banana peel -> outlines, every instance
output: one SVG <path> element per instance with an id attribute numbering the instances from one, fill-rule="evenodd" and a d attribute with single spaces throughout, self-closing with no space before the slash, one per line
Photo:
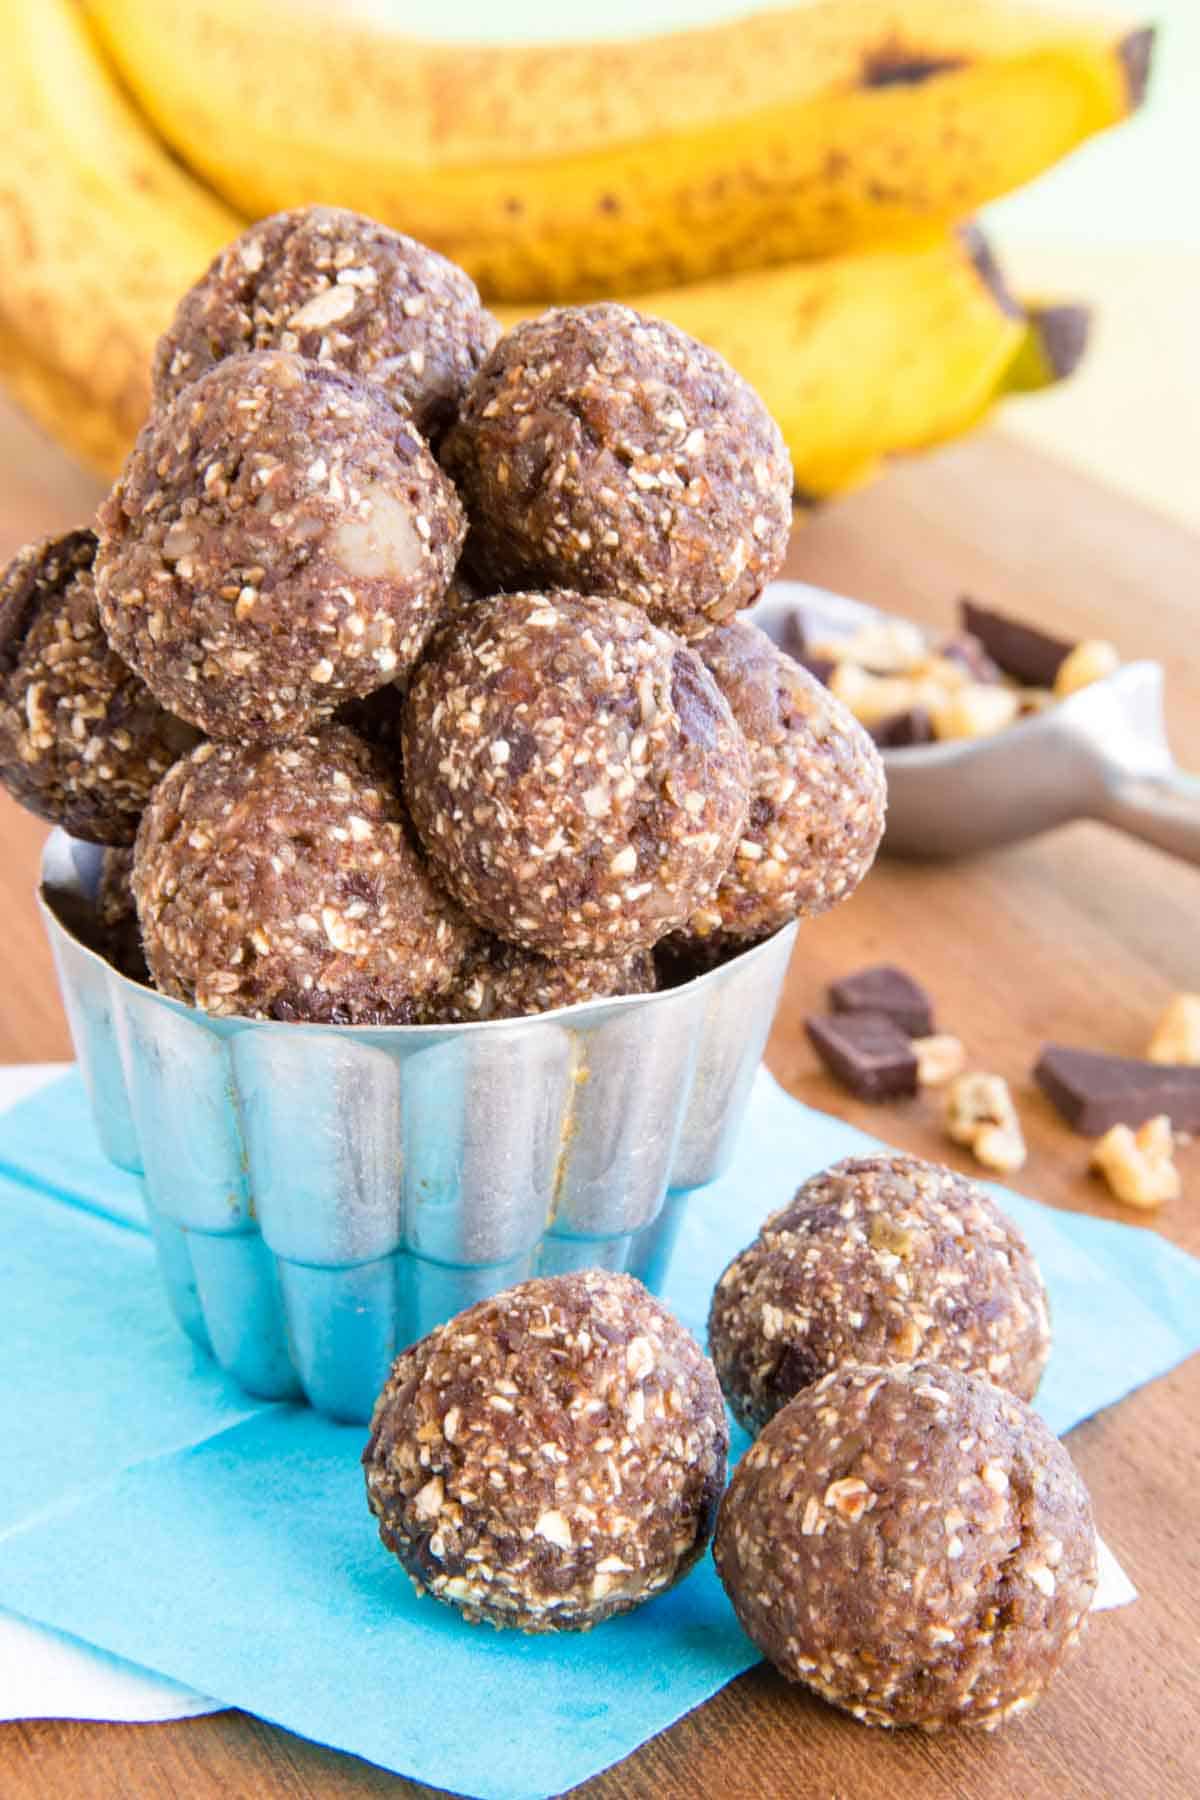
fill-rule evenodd
<path id="1" fill-rule="evenodd" d="M 181 294 L 243 224 L 236 214 L 179 166 L 127 101 L 100 57 L 80 10 L 70 0 L 0 1 L 0 267 L 0 371 L 19 402 L 83 461 L 101 473 L 111 473 L 146 415 L 149 354 Z"/>
<path id="2" fill-rule="evenodd" d="M 89 10 L 127 84 L 169 144 L 239 211 L 251 216 L 313 201 L 351 206 L 404 230 L 462 263 L 492 300 L 567 300 L 693 284 L 738 271 L 834 255 L 947 226 L 1036 174 L 1137 107 L 1146 89 L 1154 33 L 1006 0 L 853 0 L 814 0 L 705 28 L 623 41 L 472 45 L 411 38 L 381 12 L 280 0 L 88 0 Z"/>
<path id="3" fill-rule="evenodd" d="M 20 403 L 83 462 L 103 475 L 114 474 L 147 412 L 152 351 L 181 294 L 244 222 L 171 158 L 119 88 L 71 0 L 43 0 L 37 8 L 0 0 L 0 28 L 8 53 L 0 68 L 0 251 L 7 275 L 0 287 L 0 376 Z M 1000 393 L 1042 385 L 1066 372 L 1044 325 L 1065 309 L 1045 309 L 1029 318 L 1016 306 L 976 234 L 936 232 L 906 244 L 639 293 L 634 303 L 673 321 L 723 353 L 758 390 L 785 430 L 801 495 L 820 500 L 866 480 L 884 457 L 940 442 L 975 423 Z M 504 311 L 507 321 L 543 308 L 540 301 Z"/>

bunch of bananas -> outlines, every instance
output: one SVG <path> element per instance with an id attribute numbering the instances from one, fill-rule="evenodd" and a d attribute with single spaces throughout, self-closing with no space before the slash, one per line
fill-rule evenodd
<path id="1" fill-rule="evenodd" d="M 27 409 L 84 460 L 106 475 L 120 462 L 146 410 L 151 349 L 181 294 L 250 217 L 313 201 L 351 206 L 415 235 L 463 264 L 505 316 L 523 316 L 550 302 L 618 293 L 714 345 L 758 388 L 786 431 L 799 490 L 819 499 L 864 479 L 884 455 L 940 442 L 974 422 L 1001 391 L 1054 381 L 1078 359 L 1080 310 L 1018 307 L 978 237 L 954 224 L 1133 110 L 1145 92 L 1151 36 L 996 0 L 811 0 L 713 27 L 621 42 L 463 46 L 404 37 L 380 7 L 305 0 L 0 0 L 0 377 Z"/>

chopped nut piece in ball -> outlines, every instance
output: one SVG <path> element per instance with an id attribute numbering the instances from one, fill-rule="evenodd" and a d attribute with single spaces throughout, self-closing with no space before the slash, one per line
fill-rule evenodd
<path id="1" fill-rule="evenodd" d="M 469 955 L 450 992 L 434 1002 L 430 1022 L 457 1023 L 491 1019 L 514 1019 L 598 999 L 653 992 L 657 986 L 653 956 L 645 950 L 610 959 L 579 957 L 552 959 L 483 934 L 473 952 Z"/>
<path id="2" fill-rule="evenodd" d="M 397 1555 L 418 1589 L 459 1607 L 468 1619 L 537 1632 L 588 1628 L 665 1590 L 691 1569 L 708 1543 L 725 1473 L 728 1429 L 715 1374 L 696 1342 L 666 1309 L 630 1276 L 592 1270 L 528 1282 L 474 1305 L 399 1357 L 375 1409 L 364 1460 L 368 1499 L 385 1545 Z"/>
<path id="3" fill-rule="evenodd" d="M 366 695 L 403 675 L 417 658 L 438 616 L 466 529 L 458 501 L 424 442 L 379 387 L 283 351 L 228 358 L 181 392 L 171 406 L 145 426 L 113 492 L 100 509 L 96 583 L 102 621 L 110 637 L 164 703 L 217 738 L 288 738 L 318 723 L 346 699 Z"/>
<path id="4" fill-rule="evenodd" d="M 694 637 L 753 601 L 782 564 L 790 529 L 792 474 L 781 432 L 756 394 L 721 357 L 672 325 L 642 316 L 630 307 L 607 302 L 552 310 L 517 327 L 495 346 L 468 393 L 458 422 L 446 439 L 442 458 L 462 491 L 472 523 L 472 548 L 507 585 L 557 587 L 619 596 L 645 608 L 657 622 Z"/>
<path id="5" fill-rule="evenodd" d="M 715 895 L 691 917 L 688 932 L 702 937 L 718 930 L 748 941 L 769 935 L 793 918 L 818 915 L 851 894 L 873 863 L 883 829 L 887 795 L 882 760 L 864 729 L 835 697 L 753 624 L 737 621 L 711 631 L 695 648 L 727 700 L 749 746 L 752 762 L 750 805 L 745 828 Z"/>
<path id="6" fill-rule="evenodd" d="M 105 845 L 131 845 L 150 792 L 172 763 L 197 742 L 197 732 L 163 710 L 144 683 L 108 644 L 98 619 L 92 573 L 97 540 L 91 531 L 81 530 L 22 549 L 0 576 L 0 780 L 20 805 L 82 839 Z"/>
<path id="7" fill-rule="evenodd" d="M 350 1024 L 410 1023 L 430 997 L 448 989 L 470 944 L 470 930 L 433 885 L 408 837 L 401 801 L 369 747 L 342 728 L 332 727 L 286 746 L 203 745 L 161 782 L 144 816 L 135 851 L 134 888 L 147 958 L 158 987 L 211 1013 Z"/>
<path id="8" fill-rule="evenodd" d="M 779 1670 L 870 1725 L 933 1728 L 958 1723 L 994 1728 L 1034 1704 L 1082 1633 L 1097 1584 L 1096 1539 L 1088 1493 L 1064 1449 L 1037 1414 L 1013 1396 L 936 1362 L 893 1366 L 848 1365 L 801 1394 L 772 1421 L 743 1459 L 722 1504 L 714 1548 L 717 1567 L 743 1628 Z"/>
<path id="9" fill-rule="evenodd" d="M 473 918 L 509 941 L 550 954 L 612 957 L 651 945 L 690 915 L 714 890 L 744 827 L 749 783 L 748 751 L 724 698 L 694 652 L 624 602 L 556 593 L 502 596 L 478 602 L 438 635 L 412 681 L 404 711 L 404 761 L 407 796 L 420 837 L 443 882 Z"/>
<path id="10" fill-rule="evenodd" d="M 433 250 L 362 215 L 339 208 L 312 206 L 258 220 L 222 252 L 179 304 L 171 326 L 160 341 L 154 362 L 154 393 L 160 407 L 224 357 L 253 350 L 284 349 L 377 382 L 408 411 L 423 434 L 435 437 L 455 418 L 464 390 L 501 333 L 497 320 L 484 309 L 475 286 L 465 272 Z"/>
<path id="11" fill-rule="evenodd" d="M 728 1266 L 715 1289 L 709 1320 L 710 1347 L 728 1403 L 748 1430 L 757 1431 L 801 1390 L 847 1361 L 906 1362 L 920 1356 L 977 1374 L 1031 1400 L 1049 1356 L 1051 1338 L 1045 1291 L 1038 1266 L 1021 1233 L 977 1185 L 950 1170 L 898 1153 L 849 1159 L 805 1182 L 789 1205 L 767 1218 L 755 1241 Z"/>

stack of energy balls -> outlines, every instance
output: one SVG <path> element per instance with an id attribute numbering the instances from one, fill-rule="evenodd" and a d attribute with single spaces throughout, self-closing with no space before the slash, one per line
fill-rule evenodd
<path id="1" fill-rule="evenodd" d="M 884 784 L 878 754 L 846 708 L 738 614 L 779 570 L 790 527 L 791 476 L 781 435 L 755 394 L 719 357 L 673 328 L 613 303 L 555 310 L 502 336 L 465 273 L 425 247 L 352 213 L 317 207 L 260 221 L 229 247 L 183 300 L 155 358 L 153 412 L 94 528 L 21 552 L 0 585 L 0 777 L 23 804 L 82 838 L 134 853 L 106 871 L 105 946 L 129 969 L 132 907 L 152 982 L 213 1014 L 351 1024 L 421 1024 L 512 1016 L 655 987 L 664 969 L 692 973 L 851 893 L 872 861 L 883 826 Z"/>

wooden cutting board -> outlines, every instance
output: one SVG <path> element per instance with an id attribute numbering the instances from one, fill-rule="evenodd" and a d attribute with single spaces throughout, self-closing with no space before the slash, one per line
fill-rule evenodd
<path id="1" fill-rule="evenodd" d="M 1031 1718 L 992 1739 L 967 1732 L 889 1736 L 862 1728 L 758 1669 L 578 1794 L 592 1800 L 761 1800 L 807 1795 L 830 1800 L 1084 1800 L 1182 1800 L 1200 1793 L 1200 1507 L 1200 1358 L 1070 1434 L 1070 1447 L 1092 1489 L 1101 1528 L 1142 1593 L 1134 1609 L 1097 1619 L 1070 1671 Z M 1130 1219 L 1085 1173 L 1086 1145 L 1064 1128 L 1028 1080 L 1038 1045 L 1048 1037 L 1137 1055 L 1165 999 L 1180 989 L 1200 990 L 1200 872 L 1084 823 L 963 866 L 927 867 L 882 862 L 852 902 L 802 930 L 768 1054 L 774 1073 L 796 1094 L 908 1149 L 971 1166 L 941 1135 L 935 1104 L 925 1098 L 880 1110 L 855 1103 L 816 1069 L 800 1025 L 832 977 L 885 956 L 918 974 L 936 997 L 940 1025 L 965 1037 L 975 1066 L 1006 1075 L 1018 1101 L 1032 1154 L 1014 1186 L 1054 1204 Z M 1111 636 L 1127 656 L 1157 656 L 1168 666 L 1170 724 L 1182 761 L 1200 769 L 1200 536 L 992 434 L 894 470 L 885 481 L 802 522 L 787 572 L 946 626 L 963 590 L 1072 634 Z M 124 1800 L 131 1795 L 342 1797 L 432 1793 L 233 1713 L 153 1728 L 43 1721 L 0 1727 L 4 1800 Z M 0 897 L 6 945 L 0 989 L 0 1060 L 68 1057 L 69 1045 L 31 897 L 43 828 L 0 798 Z M 0 410 L 0 557 L 26 538 L 78 522 L 93 506 L 97 490 Z M 1131 1218 L 1200 1253 L 1200 1147 L 1181 1152 L 1185 1197 L 1158 1215 Z"/>

